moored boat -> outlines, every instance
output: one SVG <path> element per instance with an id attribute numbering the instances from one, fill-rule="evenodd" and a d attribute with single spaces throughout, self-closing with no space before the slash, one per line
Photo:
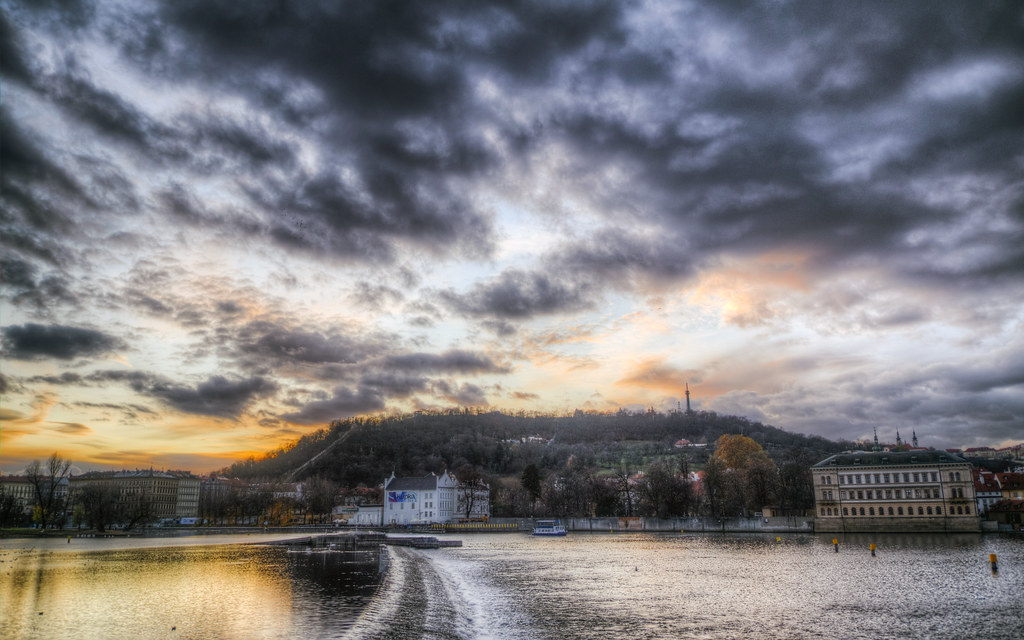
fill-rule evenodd
<path id="1" fill-rule="evenodd" d="M 565 536 L 567 532 L 564 526 L 557 520 L 538 520 L 532 534 L 538 536 Z"/>

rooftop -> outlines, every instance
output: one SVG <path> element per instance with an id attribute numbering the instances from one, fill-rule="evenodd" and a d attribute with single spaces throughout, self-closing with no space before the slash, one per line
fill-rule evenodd
<path id="1" fill-rule="evenodd" d="M 387 485 L 387 490 L 392 491 L 425 490 L 434 490 L 437 486 L 437 476 L 432 473 L 422 477 L 394 477 Z"/>
<path id="2" fill-rule="evenodd" d="M 837 466 L 896 466 L 919 465 L 952 464 L 967 464 L 966 460 L 958 455 L 944 451 L 927 450 L 926 451 L 888 452 L 851 452 L 834 455 L 816 464 L 812 468 L 819 469 Z"/>

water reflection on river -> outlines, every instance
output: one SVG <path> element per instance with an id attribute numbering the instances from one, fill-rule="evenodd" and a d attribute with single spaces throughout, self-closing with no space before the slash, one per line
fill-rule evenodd
<path id="1" fill-rule="evenodd" d="M 74 550 L 53 546 L 53 541 L 43 541 L 37 546 L 5 541 L 2 552 L 0 638 L 19 638 L 309 638 L 337 636 L 352 623 L 374 593 L 378 580 L 376 563 L 365 564 L 365 554 L 321 553 L 290 553 L 283 547 L 202 544 L 202 538 L 131 541 L 73 540 Z M 122 548 L 82 552 L 76 548 L 120 546 Z M 189 545 L 178 547 L 154 547 L 160 543 Z"/>
<path id="2" fill-rule="evenodd" d="M 973 535 L 845 536 L 837 555 L 828 536 L 717 536 L 636 534 L 571 534 L 565 538 L 546 539 L 517 534 L 462 536 L 464 547 L 426 551 L 391 547 L 391 567 L 378 590 L 375 572 L 333 562 L 328 554 L 287 554 L 280 548 L 237 546 L 143 548 L 88 552 L 55 552 L 4 547 L 2 573 L 3 610 L 0 636 L 7 638 L 93 637 L 235 638 L 336 637 L 359 638 L 512 638 L 657 638 L 1020 638 L 1019 615 L 1024 609 L 1024 539 Z M 992 574 L 987 554 L 999 553 L 1000 571 Z M 871 542 L 878 543 L 877 558 L 870 555 Z"/>

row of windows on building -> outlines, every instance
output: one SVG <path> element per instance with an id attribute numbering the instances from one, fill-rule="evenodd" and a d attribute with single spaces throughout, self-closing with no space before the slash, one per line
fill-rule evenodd
<path id="1" fill-rule="evenodd" d="M 920 488 L 873 490 L 839 491 L 840 500 L 916 499 L 938 499 L 942 497 L 939 488 Z M 950 488 L 950 498 L 964 498 L 964 493 L 962 488 Z M 822 490 L 822 499 L 827 500 L 833 500 L 835 494 L 833 490 Z"/>
<path id="2" fill-rule="evenodd" d="M 903 506 L 895 507 L 891 506 L 885 507 L 879 506 L 876 511 L 876 507 L 842 507 L 842 516 L 876 516 L 901 516 L 906 515 L 911 516 L 915 515 L 913 506 L 907 507 L 905 515 Z M 917 515 L 942 515 L 942 506 L 937 506 L 917 506 Z M 971 515 L 970 506 L 950 506 L 948 515 Z M 840 508 L 820 508 L 821 516 L 840 516 Z"/>
<path id="3" fill-rule="evenodd" d="M 919 482 L 939 482 L 939 471 L 925 472 L 883 473 L 865 474 L 839 474 L 839 484 L 880 484 L 901 483 L 902 477 L 902 483 Z M 949 472 L 949 482 L 961 481 L 961 471 Z M 832 485 L 832 476 L 826 475 L 823 484 Z"/>

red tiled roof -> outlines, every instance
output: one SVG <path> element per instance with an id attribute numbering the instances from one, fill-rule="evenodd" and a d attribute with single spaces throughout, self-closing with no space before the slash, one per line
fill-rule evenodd
<path id="1" fill-rule="evenodd" d="M 1000 485 L 1004 489 L 1024 489 L 1024 473 L 998 473 L 996 476 Z"/>
<path id="2" fill-rule="evenodd" d="M 993 503 L 989 508 L 989 512 L 995 511 L 1006 512 L 1011 511 L 1015 512 L 1019 511 L 1024 512 L 1024 499 L 1005 499 Z"/>

